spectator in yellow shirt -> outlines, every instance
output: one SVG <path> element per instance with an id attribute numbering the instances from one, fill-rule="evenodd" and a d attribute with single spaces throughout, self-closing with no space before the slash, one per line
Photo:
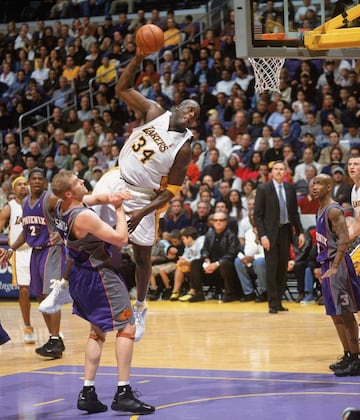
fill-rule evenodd
<path id="1" fill-rule="evenodd" d="M 181 40 L 181 32 L 177 27 L 175 20 L 172 17 L 168 17 L 166 22 L 166 26 L 167 28 L 164 32 L 164 47 L 165 49 L 171 47 L 176 47 L 180 44 Z"/>
<path id="2" fill-rule="evenodd" d="M 72 56 L 68 55 L 66 58 L 66 62 L 64 67 L 63 69 L 62 76 L 66 78 L 68 82 L 72 82 L 73 80 L 77 78 L 80 68 L 80 66 L 75 65 L 74 59 Z"/>
<path id="3" fill-rule="evenodd" d="M 97 84 L 102 83 L 108 84 L 114 82 L 116 78 L 116 60 L 110 60 L 108 55 L 104 54 L 101 59 L 101 64 L 96 71 L 96 80 Z"/>

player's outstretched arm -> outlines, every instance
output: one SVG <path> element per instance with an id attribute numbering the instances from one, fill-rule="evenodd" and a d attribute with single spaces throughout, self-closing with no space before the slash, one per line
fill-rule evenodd
<path id="1" fill-rule="evenodd" d="M 76 237 L 79 238 L 85 237 L 89 233 L 95 236 L 99 239 L 119 247 L 128 243 L 128 234 L 127 225 L 123 208 L 121 206 L 116 209 L 116 229 L 113 229 L 110 225 L 103 221 L 91 210 L 87 210 L 80 213 L 76 218 L 72 230 Z"/>
<path id="2" fill-rule="evenodd" d="M 125 189 L 118 192 L 112 193 L 92 194 L 88 194 L 83 197 L 83 202 L 89 206 L 100 205 L 104 205 L 111 204 L 118 208 L 121 205 L 123 200 L 128 200 L 131 198 L 131 194 L 129 190 Z"/>
<path id="3" fill-rule="evenodd" d="M 148 99 L 135 89 L 135 77 L 144 58 L 139 49 L 137 49 L 136 55 L 129 63 L 123 71 L 115 88 L 116 97 L 126 102 L 127 106 L 143 113 L 145 118 L 145 122 L 151 121 L 153 119 L 164 113 L 166 111 L 156 102 Z"/>

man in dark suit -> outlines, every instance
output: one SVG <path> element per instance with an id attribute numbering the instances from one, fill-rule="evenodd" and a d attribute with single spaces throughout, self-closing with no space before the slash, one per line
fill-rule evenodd
<path id="1" fill-rule="evenodd" d="M 256 226 L 261 243 L 265 251 L 266 273 L 266 278 L 269 308 L 269 313 L 274 314 L 280 311 L 287 311 L 288 309 L 282 306 L 281 302 L 286 286 L 290 245 L 293 241 L 293 233 L 298 237 L 298 247 L 301 248 L 304 244 L 304 234 L 299 215 L 295 189 L 293 185 L 283 182 L 285 174 L 285 164 L 281 161 L 276 161 L 272 168 L 272 179 L 269 181 L 258 186 L 256 192 L 254 212 Z"/>

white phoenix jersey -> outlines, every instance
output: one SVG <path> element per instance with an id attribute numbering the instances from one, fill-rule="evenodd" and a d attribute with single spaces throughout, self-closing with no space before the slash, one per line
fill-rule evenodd
<path id="1" fill-rule="evenodd" d="M 18 203 L 14 198 L 8 202 L 10 209 L 9 230 L 8 237 L 8 241 L 10 248 L 23 230 L 22 219 L 23 210 L 22 209 L 22 205 Z M 26 249 L 30 247 L 26 243 L 17 249 Z"/>
<path id="2" fill-rule="evenodd" d="M 353 208 L 354 214 L 355 219 L 360 219 L 360 187 L 357 188 L 355 184 L 352 189 L 351 196 L 351 203 Z"/>
<path id="3" fill-rule="evenodd" d="M 188 129 L 183 133 L 173 131 L 169 131 L 169 124 L 171 112 L 167 111 L 153 120 L 141 126 L 134 129 L 122 148 L 119 157 L 119 162 L 121 177 L 129 184 L 134 186 L 157 191 L 166 186 L 166 178 L 174 162 L 176 156 L 179 150 L 184 144 L 188 140 L 192 137 L 192 132 Z"/>

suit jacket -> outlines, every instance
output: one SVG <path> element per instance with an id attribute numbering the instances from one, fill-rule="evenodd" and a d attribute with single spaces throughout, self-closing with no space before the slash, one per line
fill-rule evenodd
<path id="1" fill-rule="evenodd" d="M 262 184 L 259 184 L 256 191 L 254 213 L 255 221 L 259 237 L 267 236 L 271 243 L 276 242 L 278 235 L 280 223 L 280 211 L 278 195 L 272 180 Z M 298 235 L 303 232 L 303 228 L 300 219 L 295 189 L 293 185 L 288 183 L 284 183 L 284 187 L 286 195 L 286 199 L 289 221 L 292 228 L 292 233 Z"/>
<path id="2" fill-rule="evenodd" d="M 334 194 L 334 188 L 332 191 L 333 199 L 339 203 L 339 204 L 343 204 L 344 202 L 349 203 L 351 203 L 351 197 L 352 185 L 349 184 L 345 182 L 344 182 L 342 183 L 341 183 L 335 195 Z"/>

